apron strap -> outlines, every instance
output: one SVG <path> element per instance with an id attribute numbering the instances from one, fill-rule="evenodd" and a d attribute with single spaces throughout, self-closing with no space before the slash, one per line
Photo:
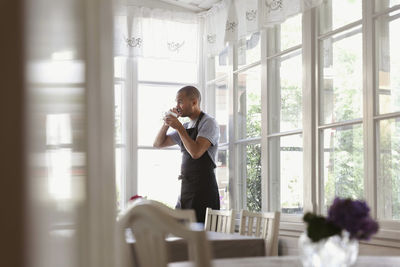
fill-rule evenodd
<path id="1" fill-rule="evenodd" d="M 202 118 L 204 114 L 205 113 L 201 112 L 198 118 L 198 120 L 197 120 L 194 128 L 196 128 L 196 132 L 197 131 L 199 123 Z"/>

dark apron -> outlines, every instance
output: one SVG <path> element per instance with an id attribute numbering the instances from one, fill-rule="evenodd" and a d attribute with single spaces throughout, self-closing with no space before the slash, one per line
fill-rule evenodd
<path id="1" fill-rule="evenodd" d="M 182 179 L 181 188 L 180 205 L 178 202 L 177 207 L 184 209 L 194 209 L 197 217 L 197 221 L 204 223 L 206 208 L 209 207 L 213 209 L 219 210 L 220 206 L 219 193 L 214 170 L 216 166 L 210 157 L 207 151 L 198 159 L 193 159 L 182 144 L 181 148 L 182 156 L 181 174 L 179 179 Z M 191 139 L 196 140 L 198 133 L 198 125 L 204 114 L 205 113 L 201 112 L 194 128 L 186 129 L 187 132 Z"/>

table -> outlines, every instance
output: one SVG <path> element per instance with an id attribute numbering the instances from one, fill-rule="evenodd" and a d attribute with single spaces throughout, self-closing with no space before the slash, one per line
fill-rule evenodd
<path id="1" fill-rule="evenodd" d="M 212 251 L 213 258 L 229 258 L 248 257 L 265 256 L 265 242 L 263 238 L 257 237 L 239 235 L 238 233 L 229 234 L 214 232 L 206 232 Z M 167 240 L 167 247 L 169 259 L 169 262 L 186 261 L 188 260 L 187 245 L 186 241 L 180 238 L 174 237 L 169 237 Z M 132 243 L 133 255 L 134 253 L 134 238 L 127 238 L 127 242 Z"/>
<path id="2" fill-rule="evenodd" d="M 263 238 L 240 235 L 236 233 L 232 234 L 213 232 L 207 232 L 207 237 L 210 243 L 213 258 L 229 258 L 248 257 L 265 256 L 265 241 Z M 168 238 L 167 240 L 168 246 L 169 262 L 184 261 L 188 259 L 187 249 L 187 245 L 185 240 L 178 238 Z"/>
<path id="3" fill-rule="evenodd" d="M 299 257 L 295 256 L 284 256 L 282 257 L 253 257 L 247 258 L 225 259 L 217 259 L 213 260 L 213 267 L 290 267 L 302 267 Z M 351 267 L 389 267 L 400 266 L 400 257 L 374 256 L 359 256 L 356 263 Z M 187 262 L 182 262 L 170 263 L 167 267 L 194 267 L 193 263 L 185 261 Z"/>

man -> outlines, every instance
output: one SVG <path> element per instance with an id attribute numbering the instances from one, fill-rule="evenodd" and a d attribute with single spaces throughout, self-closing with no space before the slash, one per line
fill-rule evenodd
<path id="1" fill-rule="evenodd" d="M 220 206 L 218 188 L 214 170 L 216 166 L 215 159 L 218 147 L 219 133 L 219 127 L 214 118 L 213 118 L 201 111 L 200 107 L 201 95 L 197 88 L 190 86 L 185 86 L 178 91 L 176 98 L 177 106 L 169 110 L 177 115 L 170 114 L 165 116 L 164 123 L 155 140 L 153 146 L 159 148 L 170 146 L 177 144 L 180 146 L 182 154 L 181 174 L 179 178 L 182 179 L 180 202 L 176 206 L 185 209 L 194 209 L 196 213 L 197 222 L 205 222 L 205 212 L 207 207 L 219 210 Z M 182 125 L 177 117 L 189 117 L 191 121 Z M 171 126 L 175 131 L 169 134 L 166 133 Z"/>

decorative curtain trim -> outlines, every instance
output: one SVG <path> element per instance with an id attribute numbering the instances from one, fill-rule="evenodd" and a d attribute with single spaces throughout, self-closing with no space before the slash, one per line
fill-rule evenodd
<path id="1" fill-rule="evenodd" d="M 149 58 L 171 58 L 182 61 L 193 62 L 197 62 L 197 54 L 192 51 L 198 51 L 198 46 L 199 18 L 196 14 L 187 12 L 180 12 L 155 8 L 132 6 L 118 6 L 115 13 L 114 34 L 114 56 L 128 56 L 132 57 L 143 56 Z"/>
<path id="2" fill-rule="evenodd" d="M 259 32 L 261 28 L 268 27 L 284 22 L 288 18 L 308 10 L 321 4 L 323 0 L 223 0 L 215 5 L 208 11 L 198 14 L 205 21 L 205 32 L 204 45 L 208 55 L 213 56 L 217 55 L 225 47 L 227 42 L 236 42 L 252 33 Z"/>

